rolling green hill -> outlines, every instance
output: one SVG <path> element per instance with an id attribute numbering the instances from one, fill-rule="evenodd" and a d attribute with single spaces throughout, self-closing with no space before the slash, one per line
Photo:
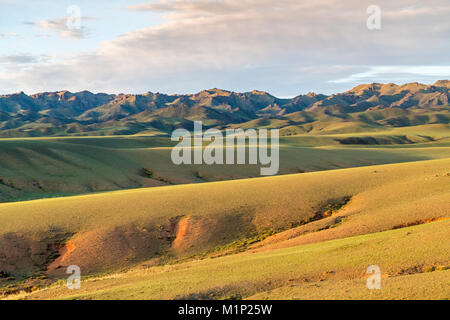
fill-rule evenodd
<path id="1" fill-rule="evenodd" d="M 325 292 L 342 284 L 349 285 L 339 290 L 340 297 L 370 298 L 364 286 L 364 273 L 367 266 L 375 264 L 381 267 L 388 284 L 400 287 L 396 292 L 384 291 L 371 298 L 391 298 L 411 297 L 408 274 L 423 289 L 415 290 L 416 298 L 437 298 L 446 296 L 445 280 L 450 266 L 448 241 L 450 176 L 448 159 L 405 163 L 233 181 L 132 190 L 84 196 L 0 204 L 0 265 L 9 278 L 0 278 L 0 287 L 4 294 L 18 293 L 22 290 L 35 291 L 21 293 L 32 298 L 138 298 L 147 299 L 251 297 L 256 294 L 266 297 L 317 297 L 318 292 Z M 65 266 L 80 265 L 86 278 L 81 291 L 74 293 L 61 284 L 46 287 L 59 279 L 65 279 Z M 322 291 L 307 290 L 307 284 L 317 284 Z M 352 293 L 343 292 L 353 287 L 358 289 Z M 433 272 L 428 276 L 419 274 Z"/>
<path id="2" fill-rule="evenodd" d="M 171 160 L 171 148 L 174 144 L 168 137 L 138 136 L 31 138 L 0 139 L 0 202 L 4 202 L 73 195 L 135 188 L 241 179 L 260 176 L 260 165 L 174 165 Z M 330 135 L 307 135 L 287 136 L 280 138 L 280 175 L 391 163 L 406 162 L 450 157 L 450 131 L 447 125 L 426 125 L 371 132 L 366 132 Z"/>
<path id="3" fill-rule="evenodd" d="M 109 95 L 105 94 L 59 92 L 28 95 L 21 93 L 0 97 L 0 298 L 13 299 L 449 299 L 450 238 L 450 135 L 449 80 L 443 80 L 431 85 L 412 83 L 404 85 L 376 84 L 362 85 L 346 92 L 329 96 L 311 93 L 290 99 L 280 99 L 261 91 L 238 93 L 217 89 L 186 95 L 167 95 L 159 93 Z M 172 142 L 169 135 L 176 128 L 193 129 L 193 122 L 202 120 L 205 128 L 280 128 L 279 172 L 277 176 L 260 177 L 260 165 L 175 165 L 171 160 Z M 81 289 L 73 292 L 65 286 L 68 265 L 79 265 L 83 276 Z M 373 291 L 366 288 L 366 267 L 378 265 L 382 272 L 382 290 Z"/>

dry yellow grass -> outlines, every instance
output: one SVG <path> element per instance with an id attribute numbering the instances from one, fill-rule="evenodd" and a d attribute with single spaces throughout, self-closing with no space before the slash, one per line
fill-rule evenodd
<path id="1" fill-rule="evenodd" d="M 360 236 L 256 253 L 244 253 L 213 259 L 198 260 L 170 266 L 150 267 L 144 264 L 127 272 L 113 274 L 106 276 L 86 278 L 82 282 L 81 290 L 71 291 L 62 282 L 35 292 L 10 297 L 32 299 L 173 299 L 177 298 L 204 299 L 242 298 L 305 299 L 447 299 L 450 295 L 450 253 L 448 243 L 449 220 L 401 229 Z M 378 265 L 382 271 L 381 290 L 369 290 L 366 286 L 366 268 L 371 265 Z"/>
<path id="2" fill-rule="evenodd" d="M 49 249 L 67 241 L 71 251 L 64 247 L 59 250 L 63 256 L 50 265 L 50 271 L 72 264 L 80 265 L 87 273 L 102 272 L 128 266 L 152 258 L 158 263 L 165 257 L 182 257 L 205 252 L 209 250 L 255 234 L 284 230 L 309 221 L 326 203 L 349 196 L 353 199 L 338 214 L 346 219 L 337 224 L 334 216 L 275 236 L 266 240 L 262 249 L 284 247 L 392 229 L 399 225 L 449 216 L 450 182 L 449 169 L 450 159 L 328 171 L 302 174 L 192 185 L 186 185 L 114 192 L 73 197 L 0 204 L 0 262 L 5 270 L 19 276 L 24 276 L 41 271 L 50 253 Z M 189 236 L 184 235 L 186 243 L 181 244 L 176 238 L 182 218 L 189 217 Z"/>
<path id="3" fill-rule="evenodd" d="M 258 177 L 260 173 L 260 165 L 189 165 L 177 166 L 172 163 L 170 158 L 171 146 L 175 145 L 168 137 L 130 136 L 124 137 L 106 136 L 101 137 L 28 138 L 16 139 L 0 139 L 0 202 L 25 200 L 83 194 L 95 192 L 158 186 L 170 184 L 184 184 Z M 369 132 L 329 135 L 307 135 L 282 137 L 280 141 L 280 174 L 287 174 L 382 164 L 437 159 L 450 157 L 449 125 L 428 125 Z M 341 145 L 338 140 L 370 137 L 374 140 L 385 141 L 386 145 Z M 153 178 L 143 174 L 143 168 L 149 168 L 154 174 Z M 392 145 L 388 143 L 401 143 L 415 141 L 415 144 L 397 144 Z"/>
<path id="4" fill-rule="evenodd" d="M 317 283 L 301 284 L 297 284 L 283 287 L 267 292 L 260 293 L 247 298 L 250 300 L 263 300 L 267 299 L 274 300 L 302 300 L 306 299 L 313 300 L 323 300 L 327 299 L 340 300 L 410 300 L 422 299 L 447 300 L 450 298 L 450 270 L 436 272 L 430 272 L 384 278 L 382 281 L 382 286 L 380 290 L 368 290 L 366 286 L 366 279 L 356 279 L 336 281 L 337 280 L 328 280 Z"/>

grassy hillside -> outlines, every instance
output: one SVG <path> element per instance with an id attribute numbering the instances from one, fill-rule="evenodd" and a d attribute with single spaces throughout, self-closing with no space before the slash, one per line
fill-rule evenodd
<path id="1" fill-rule="evenodd" d="M 174 166 L 170 159 L 170 147 L 174 145 L 168 137 L 146 136 L 137 136 L 123 137 L 112 136 L 107 137 L 34 138 L 22 139 L 0 139 L 0 202 L 25 200 L 117 190 L 178 184 L 196 183 L 258 177 L 260 173 L 260 166 L 200 165 Z M 280 174 L 287 174 L 382 164 L 444 158 L 450 157 L 450 130 L 445 125 L 428 125 L 408 128 L 398 128 L 374 132 L 328 135 L 303 135 L 282 137 L 280 141 Z"/>
<path id="2" fill-rule="evenodd" d="M 187 260 L 221 256 L 246 251 L 259 252 L 249 255 L 220 258 L 226 260 L 208 259 L 171 267 L 156 267 L 148 272 L 169 271 L 160 279 L 152 277 L 161 287 L 145 284 L 150 290 L 137 297 L 156 298 L 195 295 L 201 295 L 212 290 L 209 286 L 222 286 L 216 280 L 221 275 L 224 279 L 224 295 L 240 294 L 246 296 L 284 285 L 285 277 L 296 270 L 303 274 L 309 269 L 314 274 L 329 271 L 327 265 L 340 266 L 353 278 L 364 269 L 363 264 L 382 264 L 385 270 L 393 273 L 420 265 L 442 267 L 448 266 L 448 221 L 438 221 L 449 217 L 450 207 L 449 159 L 435 160 L 307 173 L 264 178 L 142 189 L 64 198 L 0 204 L 0 263 L 4 272 L 17 280 L 0 280 L 3 286 L 22 286 L 14 282 L 34 275 L 46 283 L 65 276 L 64 267 L 73 264 L 80 265 L 84 275 L 111 272 L 145 262 L 148 267 Z M 108 288 L 116 277 L 108 279 L 104 288 L 111 295 L 102 296 L 102 292 L 87 294 L 96 297 L 132 297 L 121 281 L 118 289 Z M 350 250 L 357 249 L 354 260 L 345 253 L 329 259 L 324 253 L 331 244 L 338 244 Z M 322 256 L 319 269 L 311 263 L 306 271 L 302 265 L 309 248 L 317 248 L 313 261 Z M 246 259 L 257 259 L 270 256 L 269 262 L 261 264 L 261 271 L 251 275 L 246 271 L 251 266 Z M 195 276 L 195 266 L 199 266 L 198 273 L 204 275 L 209 265 L 215 275 L 209 283 Z M 183 276 L 175 271 L 186 266 L 193 270 L 183 273 L 187 285 L 180 286 L 169 280 Z M 222 273 L 224 267 L 222 261 L 230 261 L 245 269 Z M 404 239 L 405 227 L 431 223 L 417 228 L 416 236 Z M 367 247 L 367 253 L 379 259 L 359 260 L 359 251 Z M 251 288 L 260 288 L 245 292 L 235 283 L 252 282 Z M 297 261 L 299 270 L 283 259 L 276 263 L 284 254 L 289 261 Z M 271 285 L 267 286 L 257 280 L 256 274 L 263 280 L 271 279 Z M 353 246 L 353 241 L 361 241 L 369 244 Z M 278 267 L 285 271 L 273 273 Z M 126 287 L 136 285 L 131 281 Z M 103 279 L 94 285 L 102 285 Z M 293 253 L 301 255 L 294 259 Z M 400 230 L 380 233 L 392 229 Z M 392 248 L 388 255 L 386 248 Z"/>
<path id="3" fill-rule="evenodd" d="M 0 294 L 7 298 L 154 299 L 287 299 L 431 299 L 449 299 L 450 293 L 448 283 L 450 260 L 449 244 L 450 192 L 450 130 L 448 124 L 441 122 L 404 126 L 387 126 L 353 127 L 355 121 L 335 121 L 322 111 L 323 118 L 302 134 L 287 132 L 280 140 L 280 170 L 278 176 L 260 178 L 260 165 L 173 165 L 169 157 L 173 144 L 167 136 L 141 135 L 128 136 L 62 137 L 0 139 L 0 203 L 0 261 Z M 68 291 L 63 283 L 68 265 L 80 265 L 84 277 L 81 291 Z M 365 286 L 365 267 L 377 264 L 383 271 L 382 291 L 369 291 Z M 293 123 L 279 118 L 248 122 L 249 127 L 285 127 Z M 381 120 L 376 110 L 364 112 L 365 121 Z M 291 116 L 298 121 L 308 115 L 298 113 Z M 331 122 L 321 128 L 327 117 Z"/>
<path id="4" fill-rule="evenodd" d="M 85 279 L 81 290 L 75 293 L 67 289 L 62 283 L 28 294 L 22 294 L 13 298 L 46 299 L 202 299 L 240 299 L 244 298 L 257 299 L 417 299 L 448 299 L 450 290 L 449 278 L 450 274 L 449 248 L 445 241 L 448 237 L 449 220 L 426 225 L 379 233 L 260 253 L 247 253 L 219 258 L 189 262 L 173 266 L 151 267 L 143 265 L 123 273 Z M 374 264 L 380 266 L 382 273 L 382 290 L 367 290 L 365 268 Z"/>

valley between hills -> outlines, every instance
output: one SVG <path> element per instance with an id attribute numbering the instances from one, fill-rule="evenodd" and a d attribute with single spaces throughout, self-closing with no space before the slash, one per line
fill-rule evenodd
<path id="1" fill-rule="evenodd" d="M 5 299 L 409 299 L 450 299 L 450 133 L 449 80 L 441 80 L 432 85 L 412 84 L 368 84 L 334 95 L 308 94 L 289 99 L 279 99 L 265 92 L 237 93 L 216 89 L 188 95 L 168 95 L 157 93 L 138 95 L 119 95 L 60 92 L 29 95 L 22 93 L 0 96 L 0 296 Z M 278 176 L 260 177 L 259 165 L 173 165 L 170 160 L 172 130 L 182 127 L 192 131 L 194 121 L 201 121 L 209 128 L 280 129 L 280 168 Z M 71 265 L 80 266 L 82 274 L 81 290 L 68 290 L 66 268 Z M 366 268 L 375 264 L 381 268 L 381 290 L 368 290 Z"/>

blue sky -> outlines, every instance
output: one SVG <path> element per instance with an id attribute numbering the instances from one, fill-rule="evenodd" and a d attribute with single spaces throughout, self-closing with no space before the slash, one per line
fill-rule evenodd
<path id="1" fill-rule="evenodd" d="M 143 15 L 137 11 L 124 10 L 124 6 L 143 3 L 139 0 L 116 1 L 100 0 L 92 1 L 62 0 L 4 1 L 0 1 L 1 6 L 0 17 L 0 33 L 4 35 L 0 40 L 1 55 L 27 54 L 36 55 L 47 54 L 62 55 L 85 50 L 94 50 L 101 41 L 115 38 L 124 33 L 138 29 L 154 26 L 161 22 L 161 14 L 151 14 Z M 67 15 L 66 9 L 72 5 L 79 5 L 82 15 L 88 18 L 84 23 L 89 30 L 88 35 L 81 41 L 68 38 L 62 38 L 51 32 L 44 32 L 27 23 L 48 20 L 59 19 Z"/>
<path id="2" fill-rule="evenodd" d="M 216 87 L 237 91 L 264 90 L 281 97 L 288 97 L 311 91 L 326 93 L 343 91 L 361 83 L 374 82 L 389 82 L 402 83 L 415 81 L 429 83 L 450 77 L 450 3 L 446 0 L 415 1 L 411 0 L 383 1 L 348 0 L 156 0 L 152 1 L 132 0 L 42 0 L 24 1 L 0 0 L 0 94 L 22 91 L 29 93 L 64 90 L 78 91 L 143 93 L 147 91 L 173 93 L 189 93 Z M 67 30 L 68 7 L 76 5 L 81 11 L 81 30 Z M 367 7 L 376 4 L 380 10 L 380 29 L 370 30 L 367 26 Z"/>

